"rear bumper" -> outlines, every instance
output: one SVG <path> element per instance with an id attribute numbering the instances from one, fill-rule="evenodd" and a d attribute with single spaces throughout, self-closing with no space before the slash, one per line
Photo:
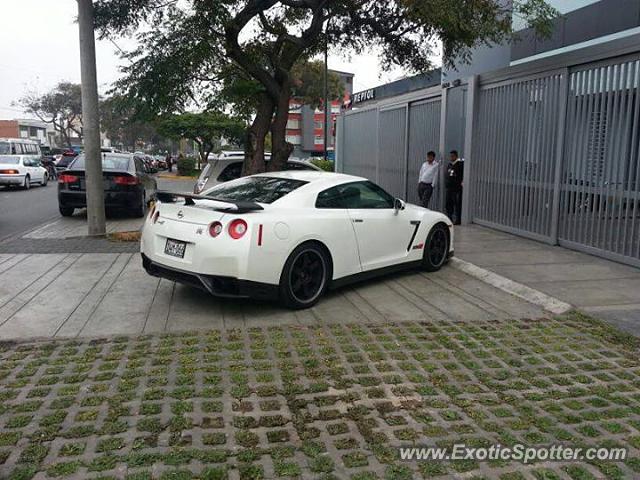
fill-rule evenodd
<path id="1" fill-rule="evenodd" d="M 22 185 L 24 182 L 25 175 L 0 175 L 0 185 Z"/>
<path id="2" fill-rule="evenodd" d="M 141 201 L 141 192 L 104 192 L 105 208 L 122 209 L 126 209 L 138 207 Z M 73 191 L 65 190 L 58 192 L 58 201 L 60 206 L 72 208 L 82 208 L 86 207 L 86 193 L 83 191 Z"/>
<path id="3" fill-rule="evenodd" d="M 230 298 L 251 298 L 265 300 L 274 300 L 278 298 L 278 286 L 264 283 L 256 282 L 229 277 L 199 274 L 165 266 L 153 261 L 143 253 L 141 255 L 144 268 L 150 275 L 187 285 L 203 290 L 214 296 Z"/>

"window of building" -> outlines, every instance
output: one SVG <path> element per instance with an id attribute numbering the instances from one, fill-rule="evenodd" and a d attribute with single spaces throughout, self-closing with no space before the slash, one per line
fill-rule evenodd
<path id="1" fill-rule="evenodd" d="M 289 129 L 299 129 L 300 127 L 300 120 L 296 118 L 290 118 L 287 123 L 286 128 Z"/>
<path id="2" fill-rule="evenodd" d="M 323 121 L 315 121 L 314 124 L 314 128 L 317 129 L 322 130 L 323 128 Z"/>
<path id="3" fill-rule="evenodd" d="M 324 145 L 324 136 L 322 135 L 315 135 L 314 140 L 314 144 L 317 145 Z"/>
<path id="4" fill-rule="evenodd" d="M 294 145 L 299 145 L 302 143 L 301 140 L 301 136 L 299 135 L 287 135 L 286 137 L 286 141 Z"/>

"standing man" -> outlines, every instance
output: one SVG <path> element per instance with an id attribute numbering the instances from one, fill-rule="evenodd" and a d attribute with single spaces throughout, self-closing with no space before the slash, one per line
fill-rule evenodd
<path id="1" fill-rule="evenodd" d="M 436 155 L 434 151 L 428 152 L 426 161 L 422 164 L 419 175 L 418 192 L 421 204 L 424 208 L 429 208 L 429 204 L 433 193 L 434 188 L 437 184 L 439 168 L 439 162 L 435 162 Z"/>
<path id="2" fill-rule="evenodd" d="M 167 165 L 168 172 L 172 172 L 172 158 L 171 154 L 168 153 L 165 160 Z"/>
<path id="3" fill-rule="evenodd" d="M 450 161 L 447 167 L 446 176 L 446 213 L 455 225 L 460 225 L 461 220 L 464 165 L 464 161 L 460 159 L 456 150 L 450 151 Z"/>

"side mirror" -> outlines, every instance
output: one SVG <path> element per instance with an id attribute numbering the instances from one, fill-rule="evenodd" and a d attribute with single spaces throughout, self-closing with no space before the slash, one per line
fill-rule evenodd
<path id="1" fill-rule="evenodd" d="M 404 210 L 405 208 L 405 202 L 402 200 L 398 198 L 397 197 L 394 201 L 394 208 L 396 215 L 400 210 Z"/>

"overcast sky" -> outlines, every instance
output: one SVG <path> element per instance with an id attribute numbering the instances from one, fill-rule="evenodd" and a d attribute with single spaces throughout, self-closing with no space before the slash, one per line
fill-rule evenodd
<path id="1" fill-rule="evenodd" d="M 75 22 L 77 11 L 76 0 L 0 0 L 2 7 L 2 27 L 0 31 L 0 57 L 2 64 L 0 72 L 0 120 L 26 117 L 17 106 L 11 106 L 13 102 L 30 92 L 44 93 L 61 81 L 80 82 L 78 31 Z M 376 55 L 369 54 L 347 58 L 331 55 L 328 67 L 355 73 L 355 91 L 363 90 L 402 77 L 404 72 L 381 73 Z M 121 62 L 115 46 L 107 41 L 97 43 L 97 63 L 99 87 L 103 93 L 119 75 L 118 67 Z M 133 45 L 130 40 L 117 40 L 119 46 L 124 49 Z"/>

